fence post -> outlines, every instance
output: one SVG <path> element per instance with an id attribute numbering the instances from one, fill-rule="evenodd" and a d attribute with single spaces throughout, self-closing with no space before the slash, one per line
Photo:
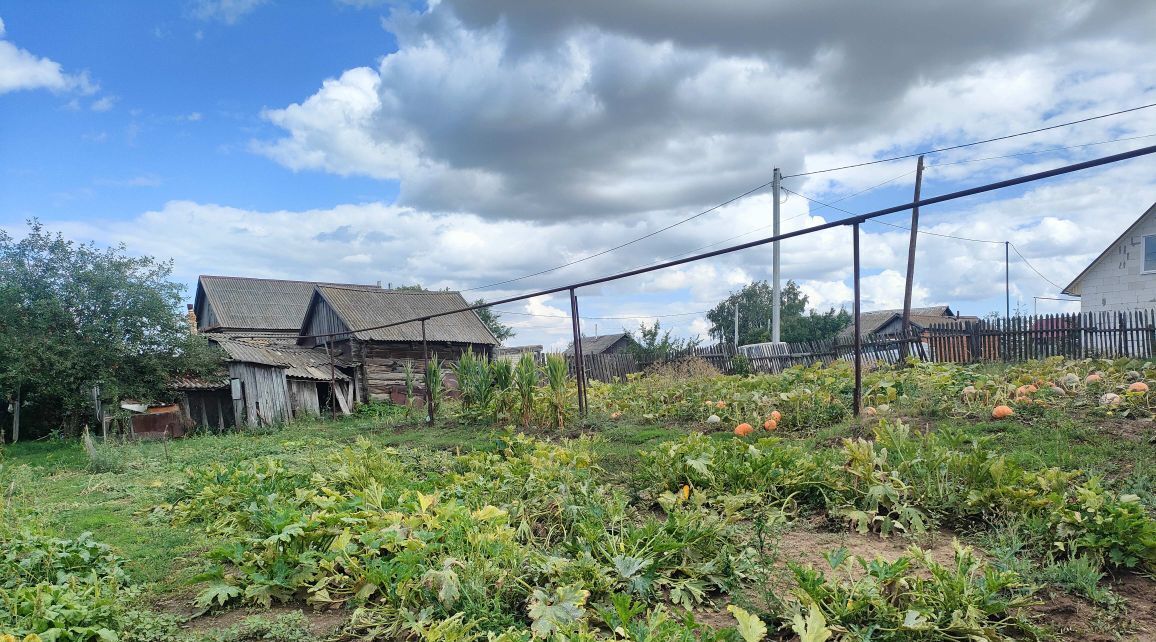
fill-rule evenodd
<path id="1" fill-rule="evenodd" d="M 1123 357 L 1127 356 L 1127 334 L 1126 330 L 1127 326 L 1127 317 L 1125 312 L 1119 312 L 1118 316 L 1119 349 L 1120 351 L 1118 357 Z"/>
<path id="2" fill-rule="evenodd" d="M 429 382 L 429 366 L 428 347 L 426 333 L 426 319 L 421 319 L 421 329 L 424 370 L 423 370 Z M 427 385 L 425 391 L 427 415 L 427 423 L 432 425 L 434 421 L 434 409 L 432 392 Z"/>
<path id="3" fill-rule="evenodd" d="M 586 416 L 585 377 L 585 361 L 582 349 L 580 322 L 577 299 L 574 288 L 569 288 L 571 307 L 575 371 L 579 412 L 581 416 Z"/>
<path id="4" fill-rule="evenodd" d="M 862 362 L 861 309 L 860 256 L 859 223 L 855 222 L 853 226 L 853 262 L 854 296 L 853 312 L 854 316 L 854 377 L 853 412 L 856 417 L 860 415 L 862 400 L 862 374 L 861 370 Z"/>
<path id="5" fill-rule="evenodd" d="M 970 323 L 971 327 L 970 344 L 969 348 L 970 352 L 970 360 L 973 364 L 981 360 L 981 332 L 980 328 L 981 322 L 977 322 Z"/>

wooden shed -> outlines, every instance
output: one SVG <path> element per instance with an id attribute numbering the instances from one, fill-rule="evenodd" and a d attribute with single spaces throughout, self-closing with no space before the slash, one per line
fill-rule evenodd
<path id="1" fill-rule="evenodd" d="M 298 345 L 308 348 L 325 345 L 327 339 L 315 335 L 335 335 L 327 341 L 342 360 L 355 364 L 357 400 L 402 400 L 405 388 L 404 364 L 410 362 L 419 379 L 424 373 L 421 324 L 417 322 L 383 329 L 365 329 L 422 316 L 469 307 L 459 292 L 373 289 L 318 285 L 315 290 L 305 314 Z M 426 336 L 429 352 L 443 361 L 454 362 L 467 350 L 491 358 L 498 342 L 476 313 L 469 311 L 430 319 L 426 323 Z"/>
<path id="2" fill-rule="evenodd" d="M 302 417 L 319 415 L 323 409 L 334 403 L 343 414 L 349 414 L 353 404 L 351 378 L 343 371 L 349 369 L 349 364 L 334 358 L 332 362 L 324 352 L 274 344 L 260 345 L 246 341 L 213 336 L 212 341 L 222 347 L 228 355 L 227 365 L 230 379 L 239 380 L 241 397 L 235 422 L 254 426 L 287 422 Z"/>
<path id="3" fill-rule="evenodd" d="M 198 377 L 176 377 L 169 381 L 168 388 L 179 393 L 180 405 L 185 419 L 190 425 L 222 432 L 237 425 L 230 389 L 230 380 L 225 374 L 219 376 L 202 378 Z"/>

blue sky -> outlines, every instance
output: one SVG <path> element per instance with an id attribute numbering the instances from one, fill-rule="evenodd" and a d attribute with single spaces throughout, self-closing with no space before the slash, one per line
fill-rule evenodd
<path id="1" fill-rule="evenodd" d="M 8 2 L 0 7 L 0 227 L 19 237 L 25 218 L 36 217 L 72 238 L 175 259 L 175 277 L 191 285 L 201 273 L 475 288 L 564 263 L 669 224 L 766 181 L 777 164 L 790 174 L 991 137 L 1156 101 L 1156 46 L 1143 26 L 1156 22 L 1154 5 L 1142 2 L 976 2 L 957 8 L 902 2 L 869 9 L 824 2 L 631 3 L 598 0 L 568 5 L 442 1 L 429 6 L 363 1 L 190 0 L 182 2 Z M 1156 199 L 1156 161 L 1144 160 L 925 210 L 923 228 L 942 233 L 1013 242 L 1045 277 L 1062 286 Z M 985 158 L 1156 133 L 1156 108 L 1027 137 L 929 157 L 923 193 L 930 195 L 1154 143 L 1154 137 L 998 160 Z M 581 292 L 585 315 L 632 319 L 589 319 L 586 329 L 615 330 L 660 315 L 699 312 L 750 280 L 769 278 L 770 250 L 757 250 Z M 761 193 L 621 251 L 553 273 L 467 294 L 495 298 L 646 264 L 748 232 L 735 243 L 767 234 L 771 200 Z M 927 236 L 920 239 L 916 304 L 948 303 L 967 314 L 1003 309 L 1003 247 Z M 787 188 L 858 213 L 911 198 L 913 160 L 786 180 Z M 784 244 L 784 277 L 798 280 L 817 307 L 848 305 L 851 294 L 848 230 Z M 901 300 L 906 233 L 870 224 L 864 228 L 865 307 L 891 307 Z M 565 343 L 567 301 L 557 297 L 506 307 L 522 342 Z M 1017 260 L 1012 263 L 1013 297 L 1030 310 L 1033 296 L 1057 296 L 1057 289 Z M 844 216 L 791 195 L 783 205 L 787 230 Z M 685 336 L 706 331 L 702 315 L 687 314 L 662 320 Z M 1071 309 L 1073 305 L 1042 301 L 1040 312 Z"/>

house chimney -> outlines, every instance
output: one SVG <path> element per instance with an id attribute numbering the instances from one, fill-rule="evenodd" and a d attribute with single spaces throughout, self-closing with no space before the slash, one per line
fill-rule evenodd
<path id="1" fill-rule="evenodd" d="M 381 281 L 379 280 L 377 280 L 376 285 L 379 288 L 381 288 Z"/>
<path id="2" fill-rule="evenodd" d="M 187 304 L 187 322 L 189 326 L 189 330 L 191 334 L 197 334 L 198 330 L 198 325 L 196 313 L 195 313 L 193 304 Z"/>

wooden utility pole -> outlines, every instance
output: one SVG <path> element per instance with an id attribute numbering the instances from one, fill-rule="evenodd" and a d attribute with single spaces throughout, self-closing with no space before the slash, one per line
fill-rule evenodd
<path id="1" fill-rule="evenodd" d="M 910 322 L 914 272 L 918 231 L 919 211 L 918 203 L 920 199 L 922 177 L 924 166 L 924 156 L 918 156 L 913 202 L 909 246 L 902 321 L 902 326 L 905 334 L 910 333 Z M 908 343 L 905 341 L 900 344 L 901 355 L 905 360 L 908 355 Z"/>
<path id="2" fill-rule="evenodd" d="M 772 242 L 773 276 L 773 294 L 771 336 L 772 342 L 780 342 L 781 314 L 781 297 L 782 299 L 780 268 L 780 241 L 776 240 Z M 780 234 L 780 194 L 781 174 L 780 169 L 776 167 L 773 171 L 773 235 L 777 238 Z M 737 345 L 737 330 L 736 332 L 736 347 Z"/>

